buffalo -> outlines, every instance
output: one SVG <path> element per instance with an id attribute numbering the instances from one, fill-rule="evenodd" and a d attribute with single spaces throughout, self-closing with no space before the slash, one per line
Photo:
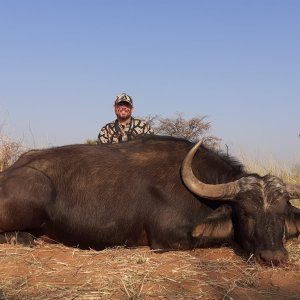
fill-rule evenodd
<path id="1" fill-rule="evenodd" d="M 254 255 L 257 261 L 262 264 L 276 265 L 287 260 L 288 254 L 284 246 L 284 240 L 299 236 L 300 228 L 300 210 L 290 204 L 290 199 L 300 197 L 300 185 L 285 184 L 280 178 L 271 175 L 263 176 L 247 173 L 242 164 L 225 154 L 205 147 L 201 142 L 195 144 L 184 139 L 160 136 L 149 136 L 124 143 L 107 145 L 70 145 L 40 150 L 33 150 L 24 154 L 11 166 L 0 174 L 0 242 L 9 242 L 32 243 L 34 237 L 44 237 L 74 247 L 99 249 L 121 245 L 129 247 L 147 246 L 157 251 L 193 249 L 199 247 L 218 245 L 230 241 L 235 241 L 247 252 Z"/>

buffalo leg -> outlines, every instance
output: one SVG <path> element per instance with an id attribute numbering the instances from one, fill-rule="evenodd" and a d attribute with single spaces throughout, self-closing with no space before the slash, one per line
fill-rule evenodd
<path id="1" fill-rule="evenodd" d="M 20 232 L 16 231 L 14 232 L 10 232 L 0 233 L 0 243 L 19 244 L 31 246 L 34 245 L 34 236 L 31 234 L 27 232 Z"/>
<path id="2" fill-rule="evenodd" d="M 48 177 L 41 172 L 30 167 L 23 167 L 15 169 L 9 169 L 1 174 L 0 181 L 0 242 L 19 242 L 27 244 L 31 244 L 32 237 L 29 233 L 41 232 L 43 227 L 48 222 L 47 212 L 46 208 L 49 206 L 55 194 L 54 193 L 53 185 Z"/>

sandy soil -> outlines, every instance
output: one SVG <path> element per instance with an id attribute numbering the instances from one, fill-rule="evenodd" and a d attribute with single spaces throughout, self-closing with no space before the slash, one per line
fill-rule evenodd
<path id="1" fill-rule="evenodd" d="M 169 252 L 160 254 L 152 252 L 149 248 L 128 249 L 122 248 L 107 249 L 103 251 L 81 250 L 39 241 L 36 247 L 30 248 L 17 245 L 0 245 L 0 299 L 300 299 L 300 247 L 299 240 L 292 240 L 287 245 L 290 255 L 290 262 L 284 266 L 273 268 L 260 266 L 240 253 L 239 250 L 225 247 L 212 249 L 198 249 L 193 251 Z"/>

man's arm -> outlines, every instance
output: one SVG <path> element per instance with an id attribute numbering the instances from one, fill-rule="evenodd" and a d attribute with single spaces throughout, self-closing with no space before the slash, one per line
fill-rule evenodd
<path id="1" fill-rule="evenodd" d="M 146 121 L 138 119 L 134 119 L 134 123 L 133 128 L 134 135 L 139 135 L 154 134 L 154 133 L 151 127 Z"/>
<path id="2" fill-rule="evenodd" d="M 107 126 L 107 125 L 103 127 L 102 128 L 99 133 L 98 135 L 98 139 L 97 144 L 104 144 L 109 143 L 109 132 Z"/>
<path id="3" fill-rule="evenodd" d="M 147 134 L 154 134 L 154 132 L 150 125 L 147 123 L 146 122 L 144 129 L 144 133 Z"/>

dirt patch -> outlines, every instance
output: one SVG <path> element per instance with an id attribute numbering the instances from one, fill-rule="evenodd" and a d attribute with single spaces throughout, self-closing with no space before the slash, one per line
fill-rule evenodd
<path id="1" fill-rule="evenodd" d="M 0 245 L 0 299 L 173 299 L 300 299 L 300 249 L 299 240 L 295 240 L 286 244 L 290 254 L 290 262 L 285 266 L 273 268 L 262 267 L 244 257 L 236 250 L 225 247 L 213 249 L 199 249 L 191 251 L 155 253 L 147 248 L 129 249 L 121 248 L 107 249 L 103 251 L 81 250 L 53 244 L 49 244 L 39 241 L 37 246 L 33 248 L 28 248 L 16 245 Z"/>

